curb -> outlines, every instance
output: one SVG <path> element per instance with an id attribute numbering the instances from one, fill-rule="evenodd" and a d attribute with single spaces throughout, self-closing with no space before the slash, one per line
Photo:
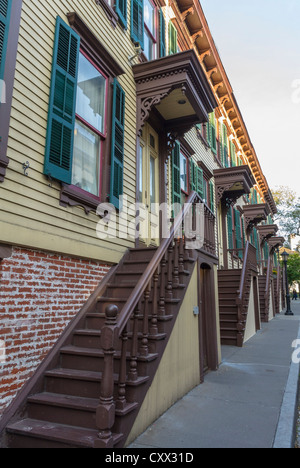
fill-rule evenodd
<path id="1" fill-rule="evenodd" d="M 299 383 L 300 363 L 293 363 L 292 361 L 284 397 L 274 442 L 273 448 L 282 449 L 289 449 L 294 448 L 296 435 L 295 433 L 296 423 L 298 415 L 298 395 Z M 300 329 L 299 327 L 298 338 L 300 341 Z"/>

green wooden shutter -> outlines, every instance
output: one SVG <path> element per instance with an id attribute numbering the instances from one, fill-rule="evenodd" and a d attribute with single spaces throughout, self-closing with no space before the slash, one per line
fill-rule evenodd
<path id="1" fill-rule="evenodd" d="M 144 51 L 144 4 L 143 0 L 131 0 L 131 38 L 135 43 L 139 43 Z"/>
<path id="2" fill-rule="evenodd" d="M 77 84 L 78 66 L 80 39 L 78 35 L 58 17 L 56 23 L 56 27 L 52 73 L 49 109 L 47 131 L 45 161 L 44 172 L 45 174 L 68 184 L 71 184 L 72 178 L 73 145 L 74 141 L 75 113 Z"/>
<path id="3" fill-rule="evenodd" d="M 181 176 L 180 165 L 180 145 L 177 141 L 175 147 L 172 154 L 172 201 L 173 205 L 176 204 L 181 204 L 181 181 L 180 174 Z M 175 213 L 175 215 L 177 214 L 179 213 Z"/>
<path id="4" fill-rule="evenodd" d="M 166 56 L 167 55 L 166 46 L 166 22 L 163 13 L 162 8 L 160 8 L 160 56 L 161 58 Z"/>
<path id="5" fill-rule="evenodd" d="M 197 169 L 198 169 L 196 164 L 191 158 L 190 161 L 190 185 L 191 191 L 193 191 L 197 192 Z"/>
<path id="6" fill-rule="evenodd" d="M 215 213 L 215 204 L 214 187 L 214 182 L 212 181 L 209 182 L 210 199 L 210 208 L 213 213 Z"/>
<path id="7" fill-rule="evenodd" d="M 126 30 L 127 28 L 127 0 L 115 0 L 115 10 L 119 18 L 119 20 L 122 25 Z"/>
<path id="8" fill-rule="evenodd" d="M 9 27 L 11 12 L 12 0 L 0 0 L 0 80 L 4 79 L 5 64 L 7 47 L 8 37 L 9 31 Z M 1 92 L 0 94 L 0 100 L 1 98 Z"/>
<path id="9" fill-rule="evenodd" d="M 235 215 L 235 225 L 236 241 L 236 245 L 237 249 L 241 249 L 243 246 L 241 226 L 241 216 L 239 210 L 235 209 L 234 211 Z M 243 258 L 243 253 L 241 250 L 238 254 L 240 258 Z"/>
<path id="10" fill-rule="evenodd" d="M 112 142 L 111 171 L 111 186 L 110 201 L 117 209 L 121 209 L 120 198 L 123 194 L 124 166 L 124 140 L 125 118 L 125 93 L 116 78 L 114 81 L 112 119 Z"/>
<path id="11" fill-rule="evenodd" d="M 236 155 L 236 151 L 234 143 L 231 140 L 230 142 L 230 153 L 231 163 L 232 167 L 236 167 L 237 166 Z"/>
<path id="12" fill-rule="evenodd" d="M 209 133 L 210 131 L 209 140 L 210 146 L 212 150 L 216 155 L 217 151 L 217 142 L 216 123 L 215 114 L 213 111 L 210 115 L 209 113 Z"/>
<path id="13" fill-rule="evenodd" d="M 245 249 L 246 245 L 246 238 L 245 225 L 245 221 L 243 217 L 242 218 L 242 232 L 243 246 Z"/>
<path id="14" fill-rule="evenodd" d="M 178 50 L 178 49 L 177 29 L 176 28 L 170 20 L 169 25 L 169 55 L 176 54 Z"/>
<path id="15" fill-rule="evenodd" d="M 203 200 L 204 197 L 204 178 L 203 171 L 201 168 L 197 167 L 197 191 L 199 195 Z"/>
<path id="16" fill-rule="evenodd" d="M 227 216 L 228 235 L 228 249 L 232 250 L 234 248 L 233 235 L 233 221 L 232 212 L 232 208 L 230 208 L 228 213 Z"/>

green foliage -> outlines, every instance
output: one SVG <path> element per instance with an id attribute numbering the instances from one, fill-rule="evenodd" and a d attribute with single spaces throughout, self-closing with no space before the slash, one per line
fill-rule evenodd
<path id="1" fill-rule="evenodd" d="M 298 198 L 296 193 L 292 191 L 289 187 L 281 186 L 274 190 L 272 192 L 275 202 L 277 206 L 278 212 L 276 220 L 280 228 L 281 233 L 284 237 L 288 238 L 291 236 L 300 235 L 300 198 Z"/>
<path id="2" fill-rule="evenodd" d="M 287 269 L 288 279 L 289 285 L 291 285 L 296 282 L 300 282 L 300 256 L 297 252 L 288 258 Z"/>

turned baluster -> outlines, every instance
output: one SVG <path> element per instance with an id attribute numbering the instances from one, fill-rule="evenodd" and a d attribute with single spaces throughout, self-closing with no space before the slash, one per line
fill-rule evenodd
<path id="1" fill-rule="evenodd" d="M 127 361 L 127 347 L 128 337 L 127 326 L 126 326 L 122 334 L 122 345 L 120 365 L 119 378 L 119 383 L 118 398 L 116 404 L 116 408 L 119 410 L 124 410 L 126 406 L 126 383 L 127 367 L 126 369 Z"/>
<path id="2" fill-rule="evenodd" d="M 178 239 L 175 240 L 174 251 L 174 264 L 173 281 L 173 285 L 175 288 L 179 286 L 180 282 L 179 277 L 179 246 L 180 240 Z"/>
<path id="3" fill-rule="evenodd" d="M 158 332 L 158 285 L 159 273 L 159 269 L 157 269 L 154 275 L 153 280 L 153 299 L 152 312 L 152 316 L 150 328 L 150 335 L 153 337 L 157 336 Z"/>
<path id="4" fill-rule="evenodd" d="M 158 313 L 160 317 L 165 316 L 165 312 L 166 312 L 165 308 L 165 304 L 166 284 L 166 267 L 167 263 L 166 256 L 165 254 L 161 262 L 161 266 L 160 291 L 160 295 Z"/>
<path id="5" fill-rule="evenodd" d="M 149 301 L 151 289 L 151 284 L 149 284 L 145 291 L 144 296 L 144 306 L 143 327 L 143 334 L 142 341 L 140 349 L 140 354 L 143 356 L 148 356 L 149 352 L 148 344 L 149 330 Z"/>
<path id="6" fill-rule="evenodd" d="M 138 304 L 138 305 L 135 309 L 133 317 L 133 326 L 132 343 L 131 356 L 130 365 L 130 369 L 128 377 L 130 381 L 136 381 L 138 378 L 137 365 L 138 343 L 138 324 L 140 312 L 140 304 Z"/>
<path id="7" fill-rule="evenodd" d="M 166 293 L 166 298 L 168 299 L 172 299 L 173 297 L 173 251 L 173 246 L 171 243 L 168 250 L 168 275 Z"/>
<path id="8" fill-rule="evenodd" d="M 184 238 L 181 238 L 179 241 L 179 273 L 183 273 L 184 271 Z"/>
<path id="9" fill-rule="evenodd" d="M 96 411 L 96 424 L 99 431 L 98 438 L 95 444 L 95 448 L 113 448 L 113 439 L 111 430 L 115 422 L 115 406 L 113 394 L 114 392 L 114 357 L 119 336 L 119 332 L 117 326 L 118 307 L 114 305 L 111 305 L 106 308 L 105 313 L 106 319 L 105 324 L 101 331 L 101 339 L 100 343 L 104 353 L 104 367 L 102 375 L 102 380 L 100 390 L 100 398 L 99 405 Z"/>

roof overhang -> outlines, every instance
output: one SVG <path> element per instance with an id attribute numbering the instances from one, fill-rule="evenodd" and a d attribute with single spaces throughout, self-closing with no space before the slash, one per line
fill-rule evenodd
<path id="1" fill-rule="evenodd" d="M 159 113 L 163 120 L 166 131 L 176 132 L 177 136 L 181 136 L 197 123 L 203 123 L 208 121 L 208 114 L 212 112 L 217 106 L 217 102 L 200 63 L 194 50 L 189 50 L 183 52 L 132 66 L 137 89 L 137 131 L 139 135 L 142 128 L 154 109 Z"/>
<path id="2" fill-rule="evenodd" d="M 217 203 L 222 202 L 223 206 L 228 208 L 236 202 L 242 195 L 250 194 L 251 190 L 255 183 L 253 176 L 249 167 L 247 166 L 241 166 L 237 167 L 233 167 L 215 170 L 214 173 L 216 187 L 217 197 Z"/>

